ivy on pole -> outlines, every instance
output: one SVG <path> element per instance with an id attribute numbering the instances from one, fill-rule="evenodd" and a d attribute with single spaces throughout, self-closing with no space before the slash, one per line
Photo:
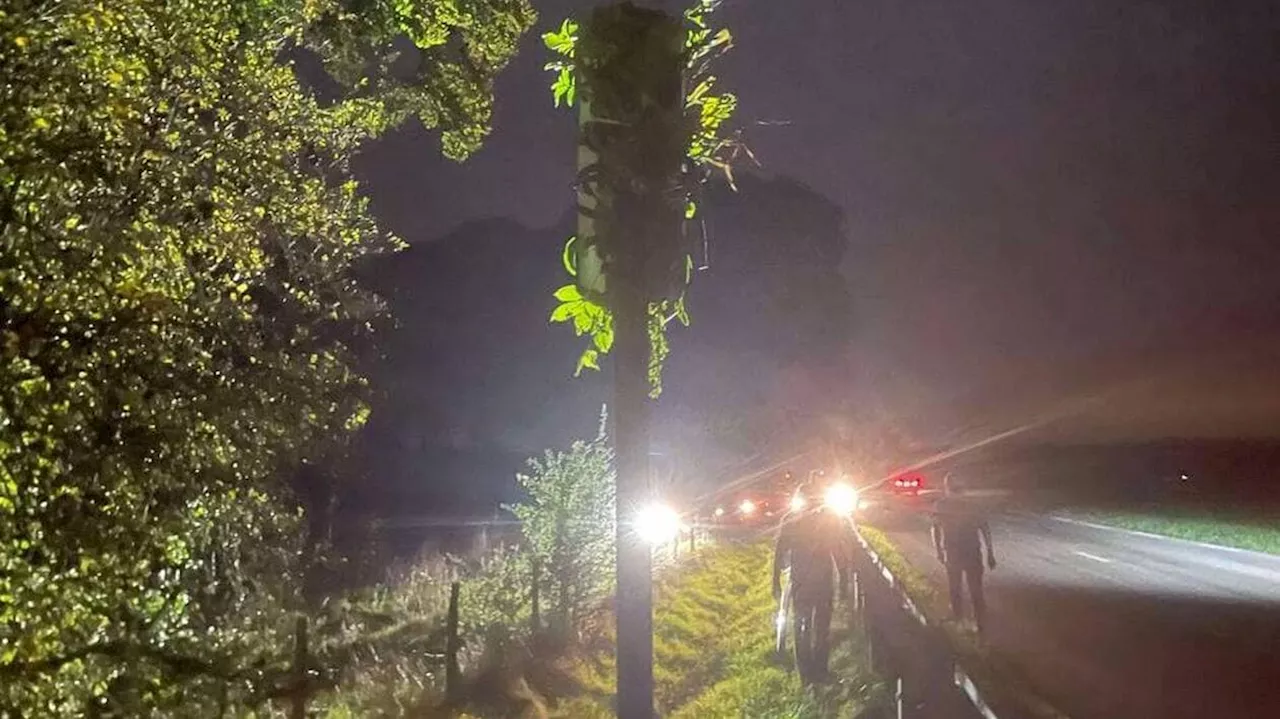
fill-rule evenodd
<path id="1" fill-rule="evenodd" d="M 591 49 L 592 64 L 582 62 L 578 22 L 567 18 L 556 31 L 543 34 L 544 43 L 557 57 L 545 67 L 556 74 L 551 89 L 555 106 L 583 104 L 584 126 L 578 176 L 579 211 L 585 220 L 578 234 L 568 239 L 562 254 L 563 267 L 573 280 L 554 291 L 557 302 L 550 321 L 572 323 L 576 336 L 590 336 L 591 342 L 580 355 L 575 375 L 586 369 L 599 369 L 599 357 L 612 349 L 614 337 L 614 318 L 605 299 L 610 267 L 620 253 L 609 245 L 615 233 L 594 231 L 595 224 L 608 214 L 600 209 L 608 200 L 608 188 L 637 183 L 637 176 L 619 176 L 618 170 L 636 163 L 610 162 L 619 150 L 609 142 L 611 128 L 634 128 L 642 124 L 640 114 L 653 108 L 644 100 L 604 97 L 610 85 L 637 85 L 607 81 L 621 78 L 588 79 L 591 73 L 609 65 L 606 58 L 623 53 L 643 53 L 652 50 L 634 46 L 644 34 L 631 32 L 621 17 L 614 32 L 597 41 L 602 45 Z M 684 301 L 695 267 L 693 255 L 696 235 L 688 228 L 697 215 L 700 192 L 712 175 L 720 174 L 733 186 L 732 164 L 741 154 L 751 157 L 738 132 L 725 129 L 737 106 L 736 95 L 718 90 L 712 68 L 714 61 L 733 46 L 730 31 L 708 24 L 721 0 L 700 0 L 683 13 L 684 29 L 681 132 L 684 160 L 675 176 L 664 178 L 660 193 L 682 207 L 686 225 L 671 245 L 657 248 L 644 279 L 647 303 L 649 348 L 648 378 L 651 398 L 661 393 L 661 369 L 670 349 L 665 328 L 673 319 L 687 326 L 691 321 Z M 597 96 L 585 103 L 579 88 L 589 85 Z"/>

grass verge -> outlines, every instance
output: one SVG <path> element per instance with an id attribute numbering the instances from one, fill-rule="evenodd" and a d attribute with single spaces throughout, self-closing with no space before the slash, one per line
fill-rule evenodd
<path id="1" fill-rule="evenodd" d="M 859 532 L 868 545 L 931 624 L 942 629 L 961 667 L 970 677 L 988 703 L 998 706 L 1017 706 L 1022 713 L 1035 719 L 1066 719 L 1065 715 L 1044 699 L 1017 667 L 994 652 L 971 631 L 949 620 L 950 607 L 944 594 L 923 571 L 909 562 L 883 532 L 865 524 L 859 526 Z"/>
<path id="2" fill-rule="evenodd" d="M 876 700 L 881 689 L 863 660 L 866 654 L 859 635 L 849 626 L 836 626 L 832 670 L 843 681 L 817 692 L 806 691 L 785 663 L 779 661 L 773 653 L 773 615 L 775 608 L 769 585 L 771 552 L 768 543 L 726 544 L 711 546 L 658 585 L 655 598 L 655 665 L 656 699 L 660 715 L 675 719 L 816 719 L 853 716 Z M 605 624 L 586 650 L 573 659 L 572 673 L 578 678 L 581 694 L 558 704 L 551 716 L 567 719 L 606 719 L 613 692 L 612 631 Z"/>
<path id="3" fill-rule="evenodd" d="M 894 576 L 904 590 L 931 621 L 939 621 L 948 616 L 949 610 L 946 599 L 935 585 L 924 573 L 909 562 L 883 532 L 873 527 L 863 524 L 858 529 L 863 538 L 885 566 Z"/>
<path id="4" fill-rule="evenodd" d="M 1092 511 L 1070 512 L 1064 516 L 1112 526 L 1223 546 L 1280 555 L 1280 525 L 1275 519 L 1251 518 L 1187 512 L 1178 510 L 1130 511 Z"/>

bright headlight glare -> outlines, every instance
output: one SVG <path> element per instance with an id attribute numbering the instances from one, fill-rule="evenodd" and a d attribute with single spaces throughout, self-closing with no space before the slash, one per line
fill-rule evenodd
<path id="1" fill-rule="evenodd" d="M 789 506 L 792 511 L 799 511 L 804 509 L 807 503 L 803 495 L 797 494 L 792 496 Z"/>
<path id="2" fill-rule="evenodd" d="M 653 503 L 643 508 L 635 515 L 634 524 L 634 530 L 641 540 L 651 545 L 658 545 L 671 541 L 677 537 L 681 529 L 682 523 L 680 516 L 673 508 L 661 503 Z"/>
<path id="3" fill-rule="evenodd" d="M 826 491 L 824 497 L 824 503 L 826 507 L 839 514 L 852 514 L 858 506 L 858 498 L 857 491 L 847 483 L 837 483 L 830 486 Z"/>
<path id="4" fill-rule="evenodd" d="M 745 515 L 753 514 L 757 508 L 755 503 L 750 498 L 742 501 L 739 507 L 740 511 Z"/>

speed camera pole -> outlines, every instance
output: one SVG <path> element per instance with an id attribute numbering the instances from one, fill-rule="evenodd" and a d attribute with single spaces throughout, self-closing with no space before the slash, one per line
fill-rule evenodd
<path id="1" fill-rule="evenodd" d="M 618 287 L 614 295 L 618 301 L 613 310 L 616 324 L 614 410 L 615 423 L 614 438 L 617 467 L 617 587 L 616 610 L 617 632 L 617 711 L 619 719 L 651 719 L 653 715 L 652 551 L 648 544 L 639 540 L 629 528 L 626 513 L 649 502 L 647 374 L 648 339 L 645 330 L 644 304 L 635 297 L 638 293 Z"/>

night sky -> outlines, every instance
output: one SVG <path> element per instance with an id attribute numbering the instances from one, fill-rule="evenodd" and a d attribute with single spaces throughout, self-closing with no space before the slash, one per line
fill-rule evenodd
<path id="1" fill-rule="evenodd" d="M 1272 436 L 1280 429 L 1280 10 L 1268 2 L 1103 2 L 1099 0 L 934 0 L 727 0 L 721 16 L 738 38 L 720 81 L 737 92 L 766 190 L 797 185 L 834 209 L 840 273 L 848 322 L 834 332 L 838 346 L 816 349 L 807 381 L 858 406 L 883 406 L 918 433 L 936 438 L 1016 424 L 1083 397 L 1100 396 L 1087 416 L 1058 426 L 1057 438 L 1113 439 L 1148 436 Z M 573 384 L 567 379 L 576 345 L 571 332 L 538 323 L 539 302 L 559 281 L 554 247 L 572 224 L 568 216 L 575 127 L 572 114 L 552 109 L 542 67 L 547 57 L 535 32 L 498 86 L 494 133 L 484 151 L 462 166 L 439 159 L 434 136 L 408 127 L 365 152 L 359 170 L 383 224 L 415 244 L 449 242 L 463 248 L 484 233 L 526 238 L 520 268 L 474 270 L 498 281 L 548 285 L 534 297 L 522 343 L 471 344 L 468 358 L 447 345 L 420 349 L 438 387 L 420 397 L 433 406 L 434 435 L 483 453 L 488 446 L 518 454 L 589 431 L 606 384 L 601 377 Z M 702 325 L 695 293 L 693 329 L 674 334 L 676 398 L 663 404 L 669 418 L 697 412 L 713 373 L 697 364 L 733 362 L 735 334 L 753 332 L 750 321 L 717 323 L 714 298 L 705 299 Z M 436 262 L 424 260 L 402 266 L 399 283 L 485 293 L 486 281 L 433 274 Z M 539 33 L 589 2 L 539 2 Z M 735 236 L 715 233 L 712 254 L 734 256 Z M 735 282 L 729 260 L 707 273 L 724 287 Z M 765 231 L 741 217 L 727 224 L 737 233 Z M 465 380 L 471 362 L 493 365 L 487 375 Z M 779 244 L 797 241 L 782 227 L 769 227 Z M 780 374 L 806 360 L 773 361 Z M 485 262 L 501 263 L 507 250 L 493 250 Z M 518 351 L 537 355 L 519 369 Z M 524 269 L 545 255 L 546 267 Z"/>

